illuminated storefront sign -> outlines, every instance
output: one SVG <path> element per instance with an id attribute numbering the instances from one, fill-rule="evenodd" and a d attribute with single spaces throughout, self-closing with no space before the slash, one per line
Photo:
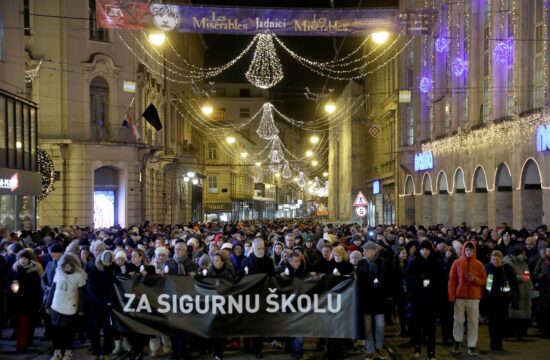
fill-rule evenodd
<path id="1" fill-rule="evenodd" d="M 19 187 L 19 183 L 18 174 L 16 173 L 9 178 L 0 178 L 0 188 L 4 189 L 8 189 L 12 192 L 14 192 Z"/>
<path id="2" fill-rule="evenodd" d="M 414 163 L 414 167 L 415 171 L 429 170 L 433 169 L 433 156 L 432 152 L 423 152 L 415 155 Z"/>
<path id="3" fill-rule="evenodd" d="M 542 125 L 541 125 L 537 128 L 536 139 L 536 150 L 539 152 L 550 150 L 550 123 L 548 126 Z"/>

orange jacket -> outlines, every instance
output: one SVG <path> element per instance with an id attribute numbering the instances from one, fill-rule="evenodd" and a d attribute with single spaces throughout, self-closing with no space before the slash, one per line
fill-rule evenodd
<path id="1" fill-rule="evenodd" d="M 486 273 L 484 265 L 476 257 L 476 246 L 474 242 L 468 241 L 462 246 L 462 256 L 453 263 L 450 271 L 448 285 L 448 291 L 449 301 L 454 303 L 456 299 L 481 299 L 482 295 L 482 290 L 486 282 Z M 465 248 L 468 243 L 473 244 L 474 248 L 474 254 L 469 258 L 466 257 L 465 252 Z M 474 274 L 473 280 L 469 280 L 466 278 L 468 273 Z"/>

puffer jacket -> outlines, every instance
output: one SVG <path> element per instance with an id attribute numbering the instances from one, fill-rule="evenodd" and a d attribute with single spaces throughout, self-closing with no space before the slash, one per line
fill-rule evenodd
<path id="1" fill-rule="evenodd" d="M 462 247 L 462 254 L 460 258 L 453 262 L 449 276 L 448 287 L 448 291 L 449 301 L 454 303 L 456 299 L 481 299 L 484 286 L 486 282 L 486 271 L 484 265 L 476 257 L 476 246 L 474 242 L 468 241 Z M 465 254 L 465 249 L 468 242 L 474 246 L 474 255 L 468 259 Z M 469 282 L 466 278 L 467 273 L 470 273 L 474 275 L 474 280 Z"/>

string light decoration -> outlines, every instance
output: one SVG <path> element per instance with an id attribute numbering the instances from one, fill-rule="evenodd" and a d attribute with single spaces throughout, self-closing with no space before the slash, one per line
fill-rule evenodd
<path id="1" fill-rule="evenodd" d="M 273 139 L 271 143 L 271 148 L 268 157 L 273 163 L 279 163 L 285 160 L 284 154 L 281 147 L 281 143 L 280 138 L 276 135 Z"/>
<path id="2" fill-rule="evenodd" d="M 454 75 L 454 76 L 459 77 L 463 76 L 467 71 L 468 69 L 468 62 L 461 57 L 458 57 L 454 59 L 452 66 L 452 71 Z"/>
<path id="3" fill-rule="evenodd" d="M 468 151 L 475 151 L 497 146 L 502 145 L 502 139 L 507 139 L 507 144 L 511 147 L 527 143 L 532 142 L 537 128 L 540 124 L 545 123 L 545 119 L 540 112 L 521 118 L 515 118 L 514 120 L 497 123 L 493 122 L 489 125 L 482 128 L 440 139 L 422 145 L 422 151 L 427 152 L 431 151 L 434 155 L 440 155 L 456 153 L 464 154 Z"/>
<path id="4" fill-rule="evenodd" d="M 430 93 L 433 89 L 433 84 L 432 80 L 428 77 L 422 77 L 420 80 L 419 87 L 420 91 L 425 94 L 426 94 Z"/>
<path id="5" fill-rule="evenodd" d="M 305 175 L 302 171 L 300 171 L 298 177 L 297 184 L 298 186 L 303 188 L 307 183 L 307 179 Z"/>
<path id="6" fill-rule="evenodd" d="M 436 39 L 434 43 L 435 49 L 437 53 L 443 54 L 448 52 L 449 48 L 449 30 L 448 23 L 444 24 L 443 23 L 444 18 L 443 13 L 448 10 L 446 4 L 440 4 L 440 12 L 438 18 L 438 27 L 439 35 Z"/>
<path id="7" fill-rule="evenodd" d="M 38 75 L 40 68 L 42 64 L 42 58 L 36 65 L 31 68 L 27 69 L 25 69 L 25 75 L 24 73 L 25 79 L 25 83 L 29 84 L 30 83 L 32 82 L 34 78 Z"/>
<path id="8" fill-rule="evenodd" d="M 441 54 L 446 53 L 448 52 L 449 48 L 449 41 L 447 38 L 439 36 L 435 41 L 435 48 L 437 52 Z"/>
<path id="9" fill-rule="evenodd" d="M 283 167 L 282 176 L 283 178 L 288 179 L 292 176 L 289 164 L 289 161 L 285 161 Z"/>
<path id="10" fill-rule="evenodd" d="M 492 54 L 493 59 L 496 63 L 501 64 L 508 64 L 510 60 L 512 54 L 513 48 L 507 41 L 502 41 L 497 43 L 493 49 Z"/>
<path id="11" fill-rule="evenodd" d="M 271 140 L 272 139 L 279 134 L 279 131 L 275 125 L 273 116 L 272 107 L 271 103 L 265 103 L 262 107 L 262 115 L 260 123 L 258 128 L 256 132 L 260 138 L 267 140 Z"/>
<path id="12" fill-rule="evenodd" d="M 39 202 L 46 198 L 54 189 L 55 175 L 55 170 L 53 161 L 49 153 L 41 147 L 37 145 L 37 153 L 38 163 L 37 161 L 38 170 L 41 174 L 42 180 L 42 191 L 41 195 L 37 196 L 36 199 Z"/>
<path id="13" fill-rule="evenodd" d="M 265 89 L 273 87 L 283 79 L 283 72 L 281 62 L 277 55 L 272 35 L 270 34 L 259 34 L 252 61 L 245 75 L 250 83 L 260 88 Z"/>

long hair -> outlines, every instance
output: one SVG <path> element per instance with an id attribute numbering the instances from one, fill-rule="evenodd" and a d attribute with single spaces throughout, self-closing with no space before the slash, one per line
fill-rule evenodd
<path id="1" fill-rule="evenodd" d="M 79 273 L 83 275 L 83 276 L 87 276 L 86 272 L 82 269 L 81 262 L 79 258 L 75 255 L 71 253 L 65 253 L 58 262 L 58 265 L 56 271 L 63 271 L 64 266 L 66 265 L 70 265 L 75 273 Z"/>

